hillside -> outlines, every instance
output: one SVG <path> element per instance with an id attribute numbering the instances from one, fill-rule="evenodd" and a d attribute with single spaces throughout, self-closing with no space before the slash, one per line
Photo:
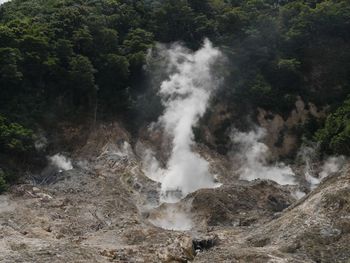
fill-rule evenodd
<path id="1" fill-rule="evenodd" d="M 349 262 L 349 219 L 350 88 L 350 3 L 345 0 L 48 0 L 9 0 L 0 5 L 0 262 L 313 262 Z"/>
<path id="2" fill-rule="evenodd" d="M 158 184 L 144 176 L 141 163 L 137 155 L 128 145 L 128 133 L 119 125 L 102 126 L 89 136 L 87 144 L 75 151 L 73 162 L 74 169 L 58 172 L 54 165 L 41 175 L 41 180 L 50 177 L 50 183 L 36 185 L 30 184 L 23 184 L 12 188 L 10 193 L 1 196 L 0 217 L 1 232 L 0 261 L 5 262 L 205 262 L 347 262 L 350 256 L 348 247 L 349 241 L 349 174 L 347 166 L 341 173 L 334 174 L 326 180 L 315 190 L 298 201 L 291 193 L 290 186 L 281 186 L 271 181 L 258 180 L 251 182 L 241 181 L 232 174 L 221 175 L 225 185 L 216 189 L 202 189 L 188 196 L 177 204 L 164 204 L 158 208 L 157 194 Z M 210 164 L 216 169 L 222 168 L 224 161 L 212 152 L 206 152 L 211 157 Z M 181 229 L 186 228 L 189 222 L 191 229 L 173 231 L 160 228 Z M 139 142 L 139 150 L 143 142 Z"/>

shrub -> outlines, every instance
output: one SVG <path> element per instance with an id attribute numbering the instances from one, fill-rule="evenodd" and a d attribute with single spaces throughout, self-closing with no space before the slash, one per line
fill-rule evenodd
<path id="1" fill-rule="evenodd" d="M 3 151 L 7 152 L 11 152 L 22 153 L 30 151 L 33 147 L 33 134 L 32 130 L 28 129 L 17 123 L 13 123 L 9 121 L 4 117 L 0 114 L 0 147 Z"/>
<path id="2" fill-rule="evenodd" d="M 4 172 L 0 169 L 0 194 L 3 192 L 7 189 L 7 185 L 5 180 L 5 176 Z"/>
<path id="3" fill-rule="evenodd" d="M 324 128 L 318 130 L 315 136 L 317 141 L 320 141 L 322 149 L 330 153 L 350 155 L 350 99 L 349 97 L 334 113 L 330 114 L 326 120 Z"/>

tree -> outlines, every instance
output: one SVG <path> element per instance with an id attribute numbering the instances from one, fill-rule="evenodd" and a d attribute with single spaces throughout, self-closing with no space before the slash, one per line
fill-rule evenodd
<path id="1" fill-rule="evenodd" d="M 102 105 L 106 109 L 112 111 L 124 109 L 128 107 L 129 99 L 128 88 L 129 66 L 129 62 L 126 57 L 114 54 L 107 54 L 101 58 L 101 66 L 97 75 L 97 81 L 99 88 L 98 95 Z"/>
<path id="2" fill-rule="evenodd" d="M 95 33 L 94 42 L 95 49 L 100 53 L 105 54 L 110 53 L 117 52 L 119 47 L 118 42 L 119 38 L 118 33 L 115 29 L 112 29 L 104 27 Z"/>
<path id="3" fill-rule="evenodd" d="M 2 87 L 4 88 L 8 85 L 15 84 L 17 83 L 22 79 L 23 75 L 19 70 L 18 63 L 22 60 L 21 55 L 19 50 L 18 49 L 10 48 L 0 48 L 0 82 Z"/>
<path id="4" fill-rule="evenodd" d="M 72 40 L 76 53 L 87 55 L 88 55 L 92 52 L 93 48 L 93 38 L 88 28 L 87 27 L 83 27 L 78 29 L 73 32 Z"/>
<path id="5" fill-rule="evenodd" d="M 73 91 L 73 103 L 77 106 L 82 107 L 86 109 L 91 109 L 96 99 L 96 90 L 95 79 L 94 75 L 96 71 L 93 66 L 88 57 L 83 56 L 81 55 L 77 55 L 71 59 L 69 64 L 70 72 L 69 70 L 71 82 L 70 85 Z"/>
<path id="6" fill-rule="evenodd" d="M 0 25 L 0 47 L 13 47 L 17 46 L 17 40 L 14 33 L 13 32 L 10 28 L 4 25 Z"/>
<path id="7" fill-rule="evenodd" d="M 17 123 L 8 121 L 4 116 L 0 115 L 0 152 L 5 153 L 3 152 L 18 153 L 25 153 L 33 149 L 33 132 L 29 129 L 28 129 Z"/>
<path id="8" fill-rule="evenodd" d="M 0 168 L 0 194 L 7 190 L 7 184 L 5 179 L 5 175 L 3 171 Z"/>
<path id="9" fill-rule="evenodd" d="M 347 99 L 342 106 L 338 108 L 335 112 L 329 115 L 326 120 L 324 128 L 320 129 L 315 136 L 316 140 L 320 142 L 323 150 L 329 153 L 350 155 L 350 99 Z"/>
<path id="10" fill-rule="evenodd" d="M 129 54 L 127 55 L 129 63 L 133 72 L 139 73 L 140 70 L 145 61 L 146 54 L 148 49 L 152 47 L 153 43 L 153 34 L 149 32 L 139 28 L 130 31 L 123 42 L 123 49 L 125 54 Z"/>

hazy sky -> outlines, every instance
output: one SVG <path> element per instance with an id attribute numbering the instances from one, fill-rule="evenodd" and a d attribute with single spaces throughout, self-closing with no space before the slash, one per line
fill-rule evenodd
<path id="1" fill-rule="evenodd" d="M 5 2 L 10 1 L 8 0 L 0 0 L 0 4 L 4 3 Z"/>

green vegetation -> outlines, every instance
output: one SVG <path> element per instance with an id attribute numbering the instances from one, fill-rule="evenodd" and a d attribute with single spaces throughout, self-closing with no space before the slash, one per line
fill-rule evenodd
<path id="1" fill-rule="evenodd" d="M 205 36 L 222 49 L 228 58 L 227 81 L 218 99 L 223 103 L 248 105 L 252 108 L 263 107 L 283 114 L 292 108 L 297 96 L 301 96 L 306 102 L 310 100 L 319 106 L 330 105 L 335 109 L 350 92 L 350 6 L 347 0 L 152 0 L 12 0 L 0 6 L 0 114 L 8 119 L 10 124 L 1 124 L 1 151 L 26 150 L 28 139 L 32 134 L 15 121 L 33 129 L 40 122 L 66 119 L 75 120 L 87 120 L 118 115 L 128 120 L 140 121 L 135 116 L 136 107 L 146 98 L 138 95 L 146 94 L 147 80 L 143 68 L 148 49 L 157 41 L 167 43 L 180 40 L 192 49 L 199 48 Z M 341 145 L 348 142 L 349 124 L 343 113 L 346 104 L 327 119 L 326 128 L 317 133 L 317 137 L 328 151 L 349 153 L 349 149 Z M 2 116 L 1 123 L 8 122 Z M 155 103 L 155 108 L 159 110 L 159 104 Z M 152 98 L 145 101 L 156 101 Z"/>
<path id="2" fill-rule="evenodd" d="M 337 109 L 334 113 L 329 115 L 326 121 L 324 128 L 319 130 L 316 134 L 316 139 L 320 142 L 323 149 L 328 152 L 346 155 L 350 155 L 350 99 L 347 99 L 342 106 Z"/>
<path id="3" fill-rule="evenodd" d="M 7 119 L 0 115 L 0 146 L 1 152 L 20 153 L 24 153 L 29 151 L 33 149 L 33 134 L 31 130 L 25 128 L 21 125 L 17 123 L 10 123 Z"/>
<path id="4" fill-rule="evenodd" d="M 54 113 L 58 116 L 93 116 L 97 107 L 99 117 L 121 113 L 124 117 L 131 110 L 137 97 L 146 87 L 142 69 L 147 51 L 157 41 L 163 42 L 182 41 L 190 48 L 198 48 L 206 36 L 225 50 L 232 64 L 229 70 L 229 78 L 225 97 L 240 103 L 244 97 L 245 103 L 269 108 L 276 111 L 288 111 L 298 94 L 306 100 L 311 99 L 321 105 L 339 103 L 339 97 L 349 93 L 350 53 L 349 33 L 350 7 L 347 1 L 313 0 L 278 1 L 270 0 L 166 0 L 162 1 L 150 0 L 13 0 L 0 7 L 0 111 L 11 119 L 42 118 L 44 111 Z"/>
<path id="5" fill-rule="evenodd" d="M 16 174 L 13 172 L 23 165 L 23 161 L 27 158 L 27 156 L 33 155 L 34 148 L 33 137 L 33 132 L 29 129 L 28 129 L 17 123 L 10 122 L 4 117 L 0 114 L 0 193 L 7 188 L 7 183 L 15 181 L 17 178 Z"/>
<path id="6" fill-rule="evenodd" d="M 5 175 L 3 171 L 1 169 L 0 172 L 0 194 L 6 190 L 7 188 L 7 184 L 5 179 Z"/>

